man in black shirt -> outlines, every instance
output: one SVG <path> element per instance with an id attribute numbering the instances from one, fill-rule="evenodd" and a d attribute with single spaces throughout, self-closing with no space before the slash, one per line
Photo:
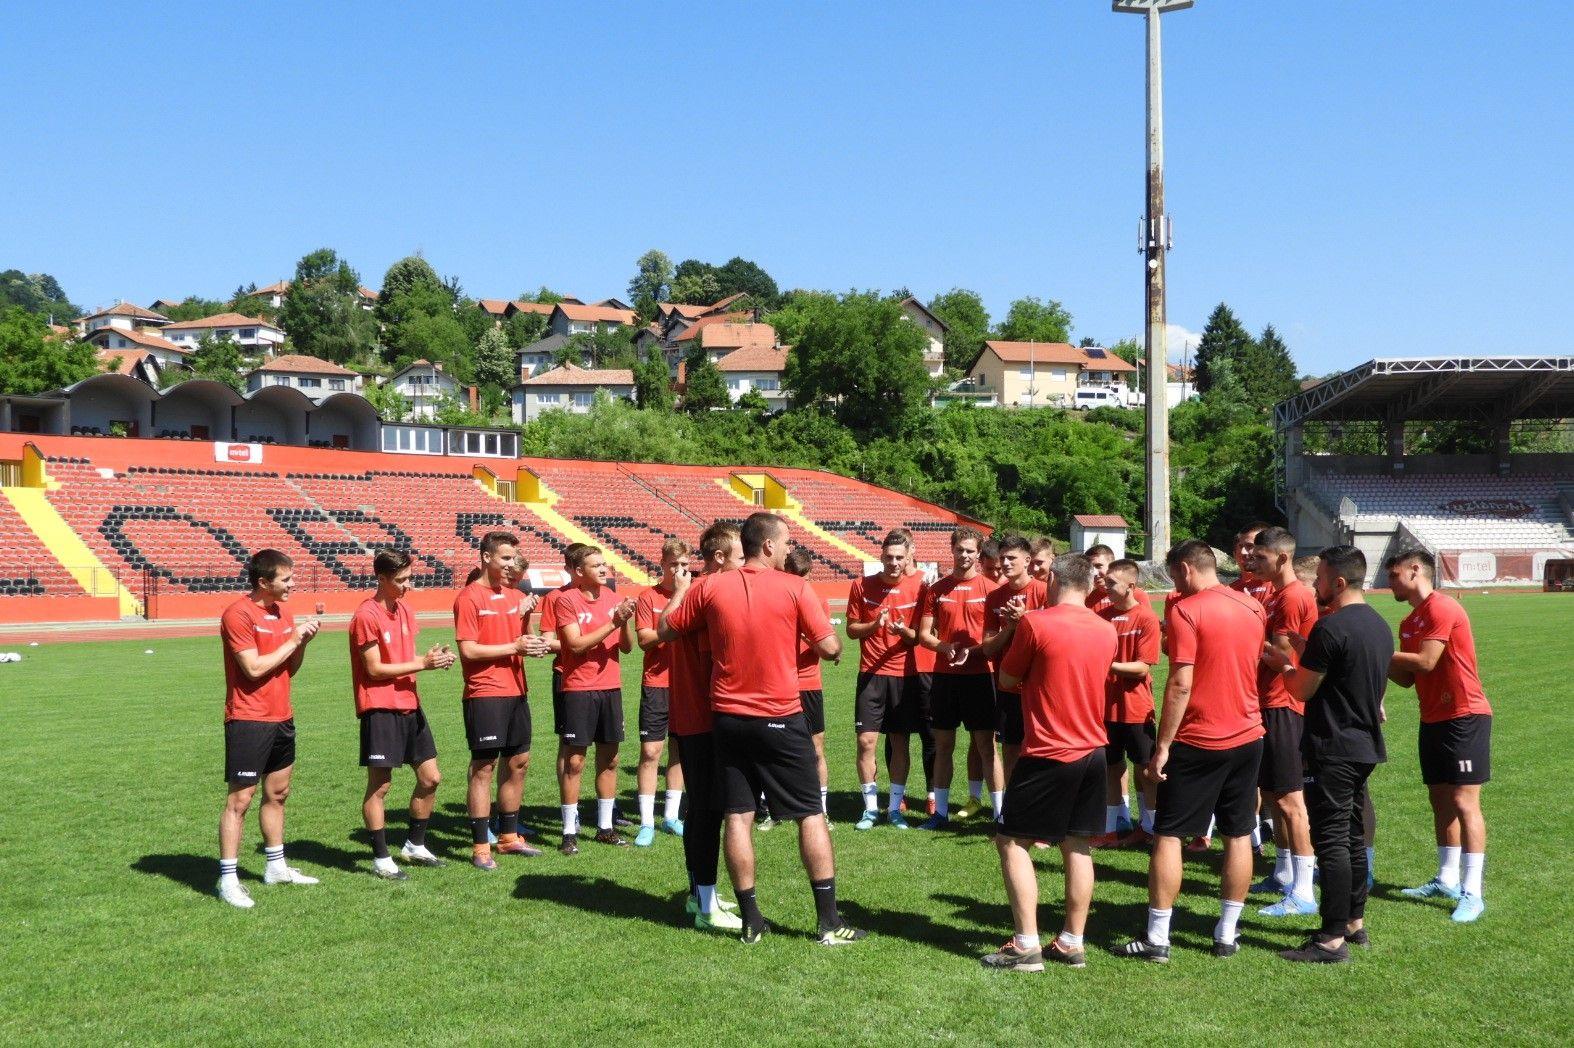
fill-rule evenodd
<path id="1" fill-rule="evenodd" d="M 1387 668 L 1395 647 L 1390 627 L 1364 600 L 1365 556 L 1353 546 L 1343 545 L 1323 550 L 1317 572 L 1316 593 L 1319 605 L 1328 609 L 1314 626 L 1295 667 L 1285 653 L 1265 646 L 1263 664 L 1286 675 L 1287 689 L 1306 704 L 1302 748 L 1306 766 L 1305 795 L 1314 847 L 1322 877 L 1321 930 L 1299 948 L 1280 952 L 1286 960 L 1333 964 L 1349 960 L 1348 942 L 1366 946 L 1369 941 L 1364 927 L 1367 863 L 1362 831 L 1367 779 L 1378 764 L 1387 761 L 1381 726 Z"/>

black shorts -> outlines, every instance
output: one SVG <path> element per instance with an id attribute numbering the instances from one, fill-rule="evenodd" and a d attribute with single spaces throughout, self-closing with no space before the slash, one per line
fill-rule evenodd
<path id="1" fill-rule="evenodd" d="M 1419 735 L 1420 764 L 1424 785 L 1479 785 L 1490 781 L 1490 743 L 1492 714 L 1474 714 L 1441 722 L 1420 724 Z"/>
<path id="2" fill-rule="evenodd" d="M 996 716 L 994 679 L 991 674 L 962 674 L 936 673 L 934 677 L 930 699 L 932 727 L 939 730 L 954 731 L 961 725 L 969 731 L 993 731 L 996 726 Z"/>
<path id="3" fill-rule="evenodd" d="M 417 766 L 437 756 L 435 741 L 423 710 L 418 707 L 412 711 L 378 709 L 370 710 L 360 716 L 360 764 L 364 767 L 397 768 L 406 765 Z"/>
<path id="4" fill-rule="evenodd" d="M 688 800 L 690 819 L 699 810 L 719 810 L 722 803 L 713 732 L 705 732 L 692 735 L 672 735 L 677 747 L 679 764 L 682 770 L 684 787 Z"/>
<path id="5" fill-rule="evenodd" d="M 800 691 L 800 700 L 802 704 L 805 719 L 811 734 L 823 734 L 825 730 L 824 697 L 822 689 L 813 689 Z"/>
<path id="6" fill-rule="evenodd" d="M 483 697 L 465 699 L 462 703 L 463 718 L 467 742 L 474 760 L 490 760 L 529 752 L 532 732 L 531 714 L 528 700 L 523 696 Z"/>
<path id="7" fill-rule="evenodd" d="M 1105 821 L 1105 763 L 1102 751 L 1096 750 L 1075 761 L 1063 762 L 1025 755 L 1019 758 L 1005 789 L 1001 816 L 1002 830 L 1007 836 L 1056 843 L 1069 836 L 1090 837 L 1102 832 Z"/>
<path id="8" fill-rule="evenodd" d="M 1207 750 L 1177 742 L 1172 745 L 1164 779 L 1158 785 L 1154 833 L 1159 836 L 1191 837 L 1206 834 L 1211 816 L 1217 818 L 1217 830 L 1223 838 L 1248 836 L 1257 824 L 1257 782 L 1263 747 L 1262 739 L 1247 744 L 1226 750 Z"/>
<path id="9" fill-rule="evenodd" d="M 1145 723 L 1105 722 L 1108 740 L 1105 750 L 1107 766 L 1118 767 L 1129 761 L 1139 767 L 1148 764 L 1154 752 L 1156 735 L 1154 722 L 1151 717 Z"/>
<path id="10" fill-rule="evenodd" d="M 1283 794 L 1301 791 L 1304 786 L 1305 774 L 1302 747 L 1304 716 L 1291 709 L 1280 707 L 1261 710 L 1266 733 L 1262 741 L 1264 746 L 1258 781 L 1259 788 L 1272 793 Z"/>
<path id="11" fill-rule="evenodd" d="M 563 718 L 563 708 L 562 701 L 563 691 L 562 686 L 563 678 L 561 672 L 554 666 L 551 673 L 554 734 L 559 734 Z"/>
<path id="12" fill-rule="evenodd" d="M 998 739 L 1004 745 L 1022 745 L 1025 729 L 1020 693 L 999 690 L 996 694 L 996 713 L 995 728 Z"/>
<path id="13" fill-rule="evenodd" d="M 557 733 L 564 744 L 579 747 L 587 747 L 593 743 L 610 744 L 624 741 L 624 729 L 621 691 L 617 689 L 588 691 L 565 691 L 562 695 L 562 715 L 557 726 Z"/>
<path id="14" fill-rule="evenodd" d="M 669 731 L 669 689 L 665 687 L 642 686 L 638 718 L 638 729 L 641 742 L 662 741 L 666 739 Z"/>
<path id="15" fill-rule="evenodd" d="M 756 811 L 756 799 L 763 793 L 772 816 L 778 820 L 795 820 L 821 813 L 817 759 L 807 722 L 801 712 L 785 717 L 756 717 L 717 713 L 714 720 L 715 749 L 724 813 L 735 814 Z"/>
<path id="16" fill-rule="evenodd" d="M 225 782 L 238 785 L 258 785 L 266 775 L 292 766 L 295 760 L 295 725 L 293 719 L 277 722 L 234 720 L 225 722 Z"/>
<path id="17" fill-rule="evenodd" d="M 860 732 L 878 732 L 886 734 L 912 734 L 918 731 L 923 719 L 919 681 L 917 675 L 901 677 L 861 672 L 857 678 L 857 691 L 855 703 L 855 729 Z"/>

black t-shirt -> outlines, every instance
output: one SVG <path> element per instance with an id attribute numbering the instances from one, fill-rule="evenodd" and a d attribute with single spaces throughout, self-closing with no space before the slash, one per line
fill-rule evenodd
<path id="1" fill-rule="evenodd" d="M 1325 674 L 1321 684 L 1306 703 L 1302 747 L 1307 758 L 1344 760 L 1359 763 L 1383 763 L 1387 758 L 1381 727 L 1381 704 L 1394 645 L 1393 633 L 1384 619 L 1367 604 L 1351 604 L 1320 618 L 1310 634 L 1300 663 L 1305 669 Z"/>

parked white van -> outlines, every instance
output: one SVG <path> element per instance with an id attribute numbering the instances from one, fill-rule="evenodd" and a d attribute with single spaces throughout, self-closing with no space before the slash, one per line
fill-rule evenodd
<path id="1" fill-rule="evenodd" d="M 1072 407 L 1078 410 L 1087 410 L 1101 406 L 1118 407 L 1123 406 L 1120 398 L 1114 390 L 1106 387 L 1087 387 L 1077 389 Z"/>

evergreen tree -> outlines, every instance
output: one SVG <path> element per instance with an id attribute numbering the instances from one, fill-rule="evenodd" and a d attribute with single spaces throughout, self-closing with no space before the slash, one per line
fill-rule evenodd
<path id="1" fill-rule="evenodd" d="M 362 356 L 374 346 L 376 339 L 376 320 L 360 306 L 358 273 L 329 247 L 306 254 L 297 264 L 290 292 L 281 308 L 279 323 L 289 337 L 292 349 L 296 352 L 340 363 L 348 362 Z"/>
<path id="2" fill-rule="evenodd" d="M 1208 394 L 1216 380 L 1216 364 L 1220 361 L 1227 361 L 1234 367 L 1237 381 L 1240 380 L 1242 369 L 1249 365 L 1255 343 L 1227 304 L 1221 302 L 1210 316 L 1196 351 L 1195 364 L 1196 387 L 1200 394 Z"/>
<path id="3" fill-rule="evenodd" d="M 675 405 L 668 365 L 659 350 L 653 348 L 634 366 L 635 399 L 638 406 L 643 409 L 663 411 L 671 411 Z"/>
<path id="4" fill-rule="evenodd" d="M 664 252 L 653 249 L 644 253 L 636 262 L 637 272 L 628 285 L 628 292 L 633 306 L 642 322 L 648 323 L 657 316 L 657 303 L 666 300 L 673 278 L 673 266 L 671 260 Z"/>
<path id="5" fill-rule="evenodd" d="M 709 411 L 713 409 L 729 407 L 731 402 L 724 379 L 716 365 L 710 361 L 701 344 L 702 338 L 692 340 L 684 362 L 685 378 L 684 409 L 693 413 Z"/>
<path id="6" fill-rule="evenodd" d="M 979 295 L 971 290 L 955 288 L 936 296 L 929 304 L 929 310 L 946 323 L 948 329 L 944 338 L 945 367 L 963 373 L 977 360 L 989 335 L 991 319 Z"/>
<path id="7" fill-rule="evenodd" d="M 510 390 L 517 380 L 515 364 L 516 357 L 502 330 L 496 327 L 489 327 L 482 334 L 476 346 L 474 373 L 476 384 L 484 390 Z"/>
<path id="8" fill-rule="evenodd" d="M 1257 406 L 1265 410 L 1299 391 L 1300 386 L 1296 367 L 1287 346 L 1270 323 L 1256 342 L 1249 372 L 1242 376 L 1248 397 Z"/>

